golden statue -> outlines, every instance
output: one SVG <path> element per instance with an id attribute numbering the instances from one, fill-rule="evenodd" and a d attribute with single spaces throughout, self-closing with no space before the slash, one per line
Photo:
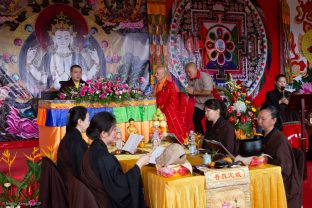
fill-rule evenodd
<path id="1" fill-rule="evenodd" d="M 138 132 L 138 130 L 136 126 L 135 125 L 134 120 L 135 119 L 131 118 L 129 120 L 129 126 L 127 128 L 128 137 L 131 133 L 133 134 L 137 134 Z"/>

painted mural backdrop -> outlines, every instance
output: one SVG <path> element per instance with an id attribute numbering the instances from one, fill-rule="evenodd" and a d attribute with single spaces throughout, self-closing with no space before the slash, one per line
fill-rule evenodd
<path id="1" fill-rule="evenodd" d="M 144 77 L 146 81 L 144 89 L 149 81 L 149 41 L 146 23 L 146 2 L 141 0 L 133 1 L 102 1 L 90 0 L 81 2 L 59 1 L 55 2 L 46 0 L 40 1 L 7 1 L 1 1 L 0 8 L 0 28 L 1 34 L 0 43 L 0 117 L 2 121 L 0 125 L 0 141 L 25 140 L 38 137 L 38 128 L 36 122 L 36 111 L 35 100 L 40 97 L 42 91 L 60 88 L 59 81 L 68 80 L 70 65 L 79 64 L 83 69 L 83 79 L 86 80 L 101 76 L 111 79 L 119 78 L 131 85 L 135 85 L 140 77 Z"/>
<path id="2" fill-rule="evenodd" d="M 312 92 L 312 71 L 311 67 L 312 59 L 312 19 L 311 15 L 312 7 L 312 2 L 303 0 L 283 0 L 281 4 L 282 4 L 283 27 L 283 31 L 282 38 L 284 38 L 285 43 L 282 49 L 284 52 L 282 58 L 284 65 L 282 69 L 286 74 L 289 82 L 291 83 L 294 90 L 297 90 L 303 93 L 308 92 Z"/>
<path id="3" fill-rule="evenodd" d="M 269 39 L 262 20 L 264 17 L 261 9 L 255 1 L 248 0 L 244 1 L 235 1 L 231 0 L 217 1 L 212 0 L 202 1 L 191 1 L 183 0 L 181 1 L 176 1 L 172 9 L 172 18 L 170 26 L 170 34 L 168 47 L 169 53 L 169 58 L 168 63 L 172 74 L 179 80 L 182 85 L 186 85 L 187 81 L 185 77 L 184 67 L 187 62 L 192 61 L 196 63 L 198 68 L 200 68 L 213 76 L 217 83 L 222 84 L 228 78 L 225 74 L 231 74 L 234 80 L 241 80 L 248 89 L 248 94 L 255 96 L 258 92 L 262 85 L 264 72 L 270 68 L 271 55 Z"/>

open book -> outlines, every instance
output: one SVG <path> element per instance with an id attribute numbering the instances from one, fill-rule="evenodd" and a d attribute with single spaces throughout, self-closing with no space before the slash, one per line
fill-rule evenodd
<path id="1" fill-rule="evenodd" d="M 211 150 L 216 152 L 225 154 L 229 156 L 234 160 L 236 158 L 222 145 L 223 144 L 219 142 L 214 140 L 209 140 L 205 139 L 204 142 L 205 140 L 205 146 L 209 148 Z"/>
<path id="2" fill-rule="evenodd" d="M 143 138 L 144 137 L 143 135 L 135 134 L 130 134 L 130 135 L 127 141 L 123 147 L 122 150 L 128 152 L 132 154 L 134 154 L 139 144 Z"/>
<path id="3" fill-rule="evenodd" d="M 155 148 L 151 154 L 150 160 L 149 163 L 152 164 L 156 164 L 156 160 L 163 152 L 166 147 L 161 146 L 157 146 L 159 147 Z"/>

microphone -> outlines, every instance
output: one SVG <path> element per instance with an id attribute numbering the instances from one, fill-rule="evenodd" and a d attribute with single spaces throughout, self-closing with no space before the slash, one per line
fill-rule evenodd
<path id="1" fill-rule="evenodd" d="M 284 98 L 285 96 L 285 86 L 281 86 L 281 90 L 283 95 Z"/>

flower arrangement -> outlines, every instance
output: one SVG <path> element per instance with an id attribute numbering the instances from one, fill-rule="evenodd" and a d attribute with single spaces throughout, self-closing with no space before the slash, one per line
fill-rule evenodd
<path id="1" fill-rule="evenodd" d="M 31 207 L 36 206 L 34 207 L 39 207 L 40 203 L 38 202 L 39 190 L 39 182 L 41 170 L 41 156 L 39 152 L 39 147 L 34 147 L 33 152 L 29 155 L 24 154 L 27 159 L 26 161 L 28 168 L 28 170 L 24 177 L 22 181 L 19 181 L 11 177 L 11 168 L 16 158 L 16 153 L 12 158 L 10 151 L 6 150 L 2 153 L 2 157 L 0 158 L 0 162 L 4 162 L 8 167 L 8 173 L 4 173 L 0 172 L 0 183 L 2 191 L 0 195 L 0 207 L 4 206 L 7 207 Z"/>
<path id="2" fill-rule="evenodd" d="M 59 99 L 64 100 L 75 100 L 79 102 L 83 101 L 96 102 L 104 103 L 117 102 L 121 102 L 132 98 L 136 99 L 144 97 L 144 93 L 139 88 L 132 88 L 127 84 L 121 83 L 120 79 L 116 79 L 115 81 L 109 80 L 103 78 L 99 78 L 94 80 L 87 80 L 85 84 L 81 84 L 78 88 L 72 87 L 68 88 L 65 92 L 61 92 L 59 95 Z"/>
<path id="3" fill-rule="evenodd" d="M 226 97 L 227 97 L 226 101 L 227 109 L 229 117 L 229 120 L 233 125 L 235 129 L 236 139 L 243 139 L 252 138 L 255 133 L 255 127 L 258 110 L 252 103 L 252 97 L 247 95 L 247 91 L 243 85 L 241 81 L 230 81 L 226 83 L 226 88 L 219 88 L 219 90 L 223 91 Z"/>
<path id="4" fill-rule="evenodd" d="M 292 86 L 293 88 L 294 89 L 302 94 L 307 93 L 312 93 L 312 69 L 310 68 L 308 68 L 307 73 L 303 76 L 299 76 L 294 79 L 293 82 Z"/>

